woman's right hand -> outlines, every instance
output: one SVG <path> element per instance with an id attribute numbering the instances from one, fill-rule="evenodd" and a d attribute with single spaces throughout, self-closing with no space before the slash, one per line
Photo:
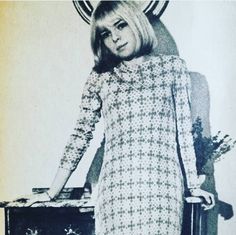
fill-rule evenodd
<path id="1" fill-rule="evenodd" d="M 53 199 L 49 196 L 48 192 L 45 192 L 41 193 L 37 193 L 23 196 L 16 199 L 11 203 L 10 204 L 20 203 L 23 204 L 24 207 L 28 207 L 34 204 L 34 203 L 41 202 L 47 202 L 52 200 Z"/>
<path id="2" fill-rule="evenodd" d="M 37 193 L 20 197 L 14 200 L 13 202 L 9 203 L 8 202 L 8 206 L 16 206 L 17 203 L 20 203 L 22 206 L 27 207 L 28 207 L 38 202 L 46 202 L 51 201 L 56 197 L 57 197 L 69 178 L 72 172 L 71 170 L 63 169 L 64 168 L 59 168 L 53 182 L 48 191 L 41 193 Z"/>

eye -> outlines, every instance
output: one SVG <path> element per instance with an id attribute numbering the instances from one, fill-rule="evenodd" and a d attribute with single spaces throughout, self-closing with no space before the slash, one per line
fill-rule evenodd
<path id="1" fill-rule="evenodd" d="M 111 34 L 109 31 L 104 31 L 100 33 L 100 35 L 103 40 L 109 37 Z"/>
<path id="2" fill-rule="evenodd" d="M 123 21 L 119 23 L 118 23 L 116 27 L 117 27 L 118 30 L 121 30 L 127 26 L 128 26 L 127 22 Z"/>

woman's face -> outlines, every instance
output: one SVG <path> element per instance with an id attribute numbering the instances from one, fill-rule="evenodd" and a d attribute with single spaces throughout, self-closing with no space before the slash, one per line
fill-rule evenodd
<path id="1" fill-rule="evenodd" d="M 136 49 L 136 41 L 135 36 L 128 23 L 118 16 L 114 14 L 109 14 L 111 15 L 108 15 L 101 21 L 100 26 L 100 36 L 106 47 L 113 55 L 123 60 L 128 60 L 132 59 L 135 55 Z"/>

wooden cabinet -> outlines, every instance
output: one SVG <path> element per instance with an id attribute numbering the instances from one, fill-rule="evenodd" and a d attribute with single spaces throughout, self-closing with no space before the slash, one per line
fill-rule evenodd
<path id="1" fill-rule="evenodd" d="M 89 196 L 85 197 L 84 190 L 83 188 L 65 188 L 56 201 L 35 204 L 30 207 L 25 207 L 21 201 L 14 204 L 5 202 L 6 203 L 0 203 L 0 207 L 5 207 L 5 216 L 6 230 L 5 235 L 95 235 L 94 207 L 91 203 Z M 188 197 L 186 201 L 184 214 L 183 229 L 182 235 L 201 235 L 201 200 L 198 198 Z M 32 191 L 42 192 L 47 189 L 35 189 Z"/>
<path id="2" fill-rule="evenodd" d="M 46 207 L 44 208 L 40 207 L 35 208 L 6 208 L 6 220 L 7 224 L 6 228 L 6 235 L 70 235 L 95 235 L 94 228 L 94 223 L 93 212 L 81 212 L 76 208 L 65 207 L 63 208 L 56 208 Z"/>
<path id="3" fill-rule="evenodd" d="M 0 204 L 0 206 L 5 208 L 5 235 L 95 235 L 95 226 L 93 205 L 90 204 L 90 197 L 84 197 L 84 188 L 65 188 L 56 201 L 35 204 L 30 207 L 25 207 L 23 202 L 12 203 L 4 202 Z M 33 189 L 34 192 L 42 192 L 48 189 L 39 188 L 41 189 Z"/>

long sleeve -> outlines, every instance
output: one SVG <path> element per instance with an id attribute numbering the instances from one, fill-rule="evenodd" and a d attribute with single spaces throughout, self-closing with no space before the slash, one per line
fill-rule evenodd
<path id="1" fill-rule="evenodd" d="M 193 144 L 193 137 L 191 132 L 192 128 L 191 116 L 190 103 L 190 78 L 189 73 L 186 68 L 184 60 L 178 59 L 176 62 L 176 73 L 174 83 L 172 88 L 174 99 L 175 105 L 176 121 L 177 133 L 177 137 L 179 145 L 181 158 L 183 163 L 187 181 L 187 188 L 196 188 L 200 187 L 200 183 L 198 177 L 196 167 L 196 161 L 195 152 Z"/>
<path id="2" fill-rule="evenodd" d="M 89 145 L 90 141 L 93 137 L 92 133 L 95 128 L 95 124 L 98 122 L 101 115 L 101 111 L 102 103 L 99 94 L 98 75 L 96 72 L 92 71 L 89 76 L 85 85 L 82 96 L 81 101 L 79 116 L 74 129 L 65 148 L 63 155 L 61 159 L 59 167 L 73 171 L 77 166 L 79 162 L 86 150 Z"/>

